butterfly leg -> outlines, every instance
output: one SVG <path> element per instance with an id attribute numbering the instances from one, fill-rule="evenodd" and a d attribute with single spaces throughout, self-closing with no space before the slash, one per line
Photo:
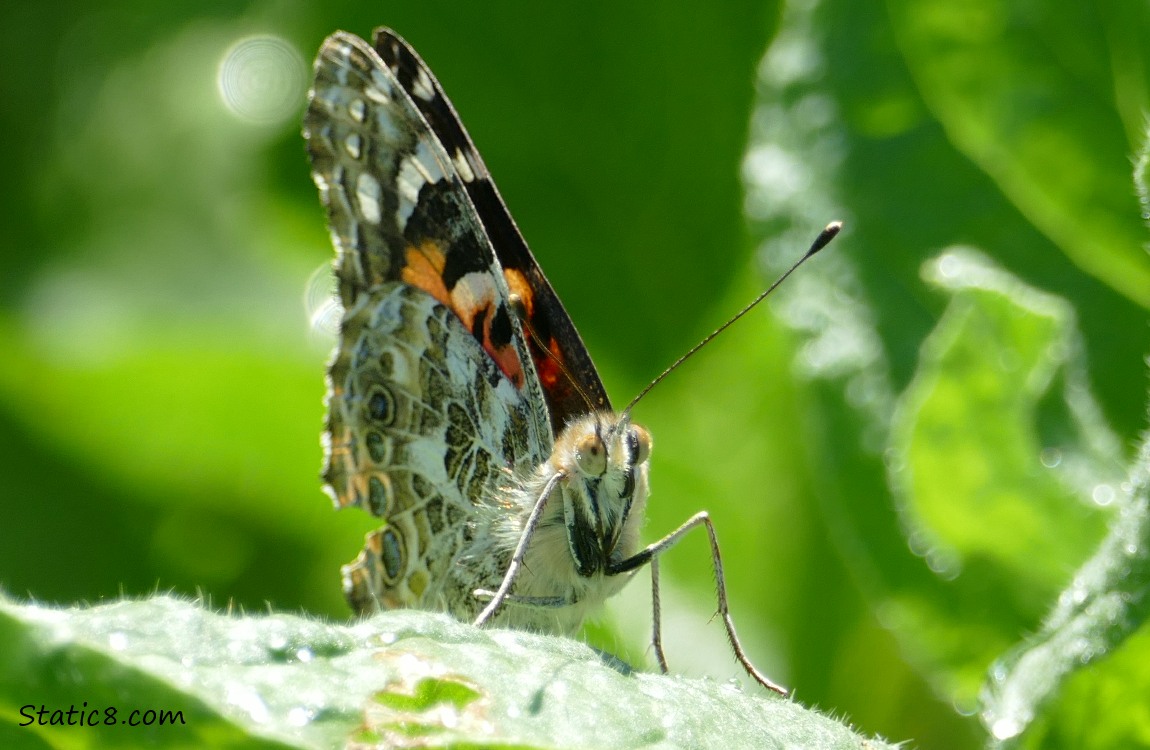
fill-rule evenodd
<path id="1" fill-rule="evenodd" d="M 546 503 L 552 492 L 565 474 L 557 473 L 548 479 L 527 520 L 517 545 L 513 553 L 511 562 L 498 590 L 493 594 L 491 600 L 474 621 L 475 626 L 482 626 L 496 614 L 507 598 L 522 566 L 529 542 L 537 527 Z M 479 595 L 478 591 L 474 594 Z"/>
<path id="2" fill-rule="evenodd" d="M 723 620 L 730 645 L 738 662 L 753 679 L 766 688 L 785 696 L 788 692 L 757 669 L 747 656 L 737 636 L 730 612 L 719 546 L 713 523 L 706 512 L 702 510 L 683 524 L 660 540 L 648 546 L 634 555 L 611 566 L 607 572 L 611 575 L 627 573 L 647 564 L 652 564 L 653 572 L 655 559 L 676 544 L 686 533 L 699 526 L 703 526 L 707 530 L 716 580 L 719 614 Z M 657 596 L 654 615 L 658 618 Z M 661 649 L 660 644 L 656 648 L 657 656 Z M 660 659 L 661 667 L 665 660 Z M 659 633 L 657 624 L 655 634 Z"/>
<path id="3" fill-rule="evenodd" d="M 659 589 L 658 562 L 657 556 L 650 559 L 650 566 L 652 589 L 652 645 L 662 673 L 667 674 L 669 671 L 662 645 L 661 630 L 661 609 Z"/>

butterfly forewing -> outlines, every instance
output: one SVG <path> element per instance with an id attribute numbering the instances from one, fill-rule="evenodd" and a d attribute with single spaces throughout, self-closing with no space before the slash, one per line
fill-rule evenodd
<path id="1" fill-rule="evenodd" d="M 573 418 L 597 410 L 611 410 L 610 401 L 589 354 L 564 307 L 526 244 L 475 146 L 440 84 L 413 48 L 390 29 L 380 28 L 374 31 L 374 46 L 381 58 L 412 96 L 412 100 L 463 176 L 463 183 L 494 249 L 510 287 L 524 302 L 530 332 L 529 342 L 533 359 L 547 398 L 553 429 L 557 433 Z"/>

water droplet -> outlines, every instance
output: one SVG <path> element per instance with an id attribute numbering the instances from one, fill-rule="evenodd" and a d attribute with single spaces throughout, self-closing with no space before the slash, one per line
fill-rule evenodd
<path id="1" fill-rule="evenodd" d="M 1089 653 L 1091 649 L 1089 641 L 1082 637 L 1074 638 L 1067 648 L 1068 652 L 1074 654 L 1081 659 L 1083 654 Z"/>
<path id="2" fill-rule="evenodd" d="M 990 728 L 994 737 L 999 740 L 1005 740 L 1016 736 L 1023 730 L 1023 724 L 1016 719 L 1010 717 L 1006 717 L 998 720 L 993 723 Z"/>
<path id="3" fill-rule="evenodd" d="M 270 718 L 270 711 L 259 694 L 253 688 L 232 684 L 225 693 L 225 701 L 245 712 L 255 723 L 266 723 Z"/>
<path id="4" fill-rule="evenodd" d="M 110 634 L 109 637 L 109 647 L 113 650 L 118 651 L 122 651 L 126 649 L 128 645 L 128 639 L 125 633 L 116 631 Z"/>
<path id="5" fill-rule="evenodd" d="M 1111 485 L 1103 483 L 1095 486 L 1092 491 L 1092 499 L 1097 505 L 1105 507 L 1111 504 L 1115 498 L 1115 490 Z"/>
<path id="6" fill-rule="evenodd" d="M 926 554 L 925 559 L 928 568 L 942 579 L 948 581 L 954 580 L 961 574 L 961 565 L 958 557 L 950 551 L 942 548 L 933 548 Z"/>
<path id="7" fill-rule="evenodd" d="M 300 727 L 307 725 L 314 717 L 314 712 L 310 709 L 303 707 L 296 707 L 288 711 L 286 721 L 289 726 Z"/>
<path id="8" fill-rule="evenodd" d="M 1040 462 L 1047 468 L 1054 468 L 1060 465 L 1062 458 L 1062 451 L 1057 448 L 1049 447 L 1042 450 L 1040 454 Z"/>
<path id="9" fill-rule="evenodd" d="M 960 264 L 958 258 L 954 255 L 950 253 L 946 253 L 939 258 L 936 263 L 937 274 L 945 279 L 951 279 L 958 275 Z"/>
<path id="10" fill-rule="evenodd" d="M 446 729 L 455 729 L 460 725 L 461 721 L 460 713 L 455 706 L 447 705 L 439 705 L 437 715 L 442 726 Z"/>
<path id="11" fill-rule="evenodd" d="M 930 552 L 931 546 L 928 535 L 919 530 L 912 530 L 908 537 L 908 546 L 914 555 L 924 557 Z"/>

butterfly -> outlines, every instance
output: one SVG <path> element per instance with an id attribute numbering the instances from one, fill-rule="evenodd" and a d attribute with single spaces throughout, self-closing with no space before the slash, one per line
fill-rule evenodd
<path id="1" fill-rule="evenodd" d="M 718 585 L 719 610 L 738 661 L 759 684 L 785 695 L 745 657 L 729 613 L 717 538 L 710 517 L 702 511 L 659 541 L 643 547 L 638 539 L 647 501 L 651 435 L 630 418 L 630 408 L 614 411 L 584 343 L 521 235 L 461 121 L 429 68 L 402 38 L 381 27 L 371 43 L 341 31 L 325 39 L 316 60 L 303 127 L 311 164 L 336 252 L 334 270 L 343 311 L 338 344 L 327 373 L 324 484 L 337 507 L 356 506 L 386 521 L 367 536 L 362 553 L 342 570 L 346 596 L 357 613 L 402 607 L 445 611 L 465 620 L 568 635 L 645 565 L 651 569 L 654 598 L 653 646 L 661 668 L 667 670 L 659 631 L 658 556 L 700 525 L 708 532 Z"/>

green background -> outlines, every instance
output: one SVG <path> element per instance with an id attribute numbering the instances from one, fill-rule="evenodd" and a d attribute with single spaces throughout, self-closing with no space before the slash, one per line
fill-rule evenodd
<path id="1" fill-rule="evenodd" d="M 937 748 L 977 746 L 986 733 L 972 713 L 989 664 L 1042 621 L 1127 494 L 1120 477 L 1145 421 L 1150 263 L 1130 166 L 1142 147 L 1147 109 L 1147 11 L 1104 1 L 1067 11 L 1030 3 L 832 2 L 788 7 L 740 2 L 624 7 L 615 4 L 289 3 L 6 5 L 0 13 L 0 129 L 6 153 L 0 219 L 0 583 L 11 595 L 67 605 L 170 590 L 226 606 L 346 617 L 337 568 L 355 555 L 371 520 L 334 511 L 319 489 L 322 370 L 332 339 L 310 329 L 304 300 L 309 278 L 332 255 L 294 112 L 275 125 L 242 122 L 222 107 L 214 80 L 227 48 L 249 34 L 276 34 L 294 45 L 307 64 L 327 33 L 391 25 L 419 50 L 454 101 L 528 241 L 581 331 L 618 405 L 754 295 L 829 219 L 846 219 L 845 234 L 790 282 L 776 301 L 739 323 L 648 396 L 634 414 L 654 435 L 649 540 L 704 508 L 712 512 L 722 544 L 735 619 L 756 662 L 804 702 L 846 717 L 863 731 Z M 727 678 L 738 674 L 716 622 L 706 543 L 689 538 L 665 559 L 671 670 Z M 642 577 L 593 633 L 596 642 L 642 663 L 646 617 Z M 1048 746 L 1081 747 L 1096 723 L 1087 708 L 1042 736 Z M 1150 742 L 1150 730 L 1135 720 L 1114 735 L 1127 747 Z M 1121 682 L 1136 694 L 1146 673 L 1127 664 Z"/>

